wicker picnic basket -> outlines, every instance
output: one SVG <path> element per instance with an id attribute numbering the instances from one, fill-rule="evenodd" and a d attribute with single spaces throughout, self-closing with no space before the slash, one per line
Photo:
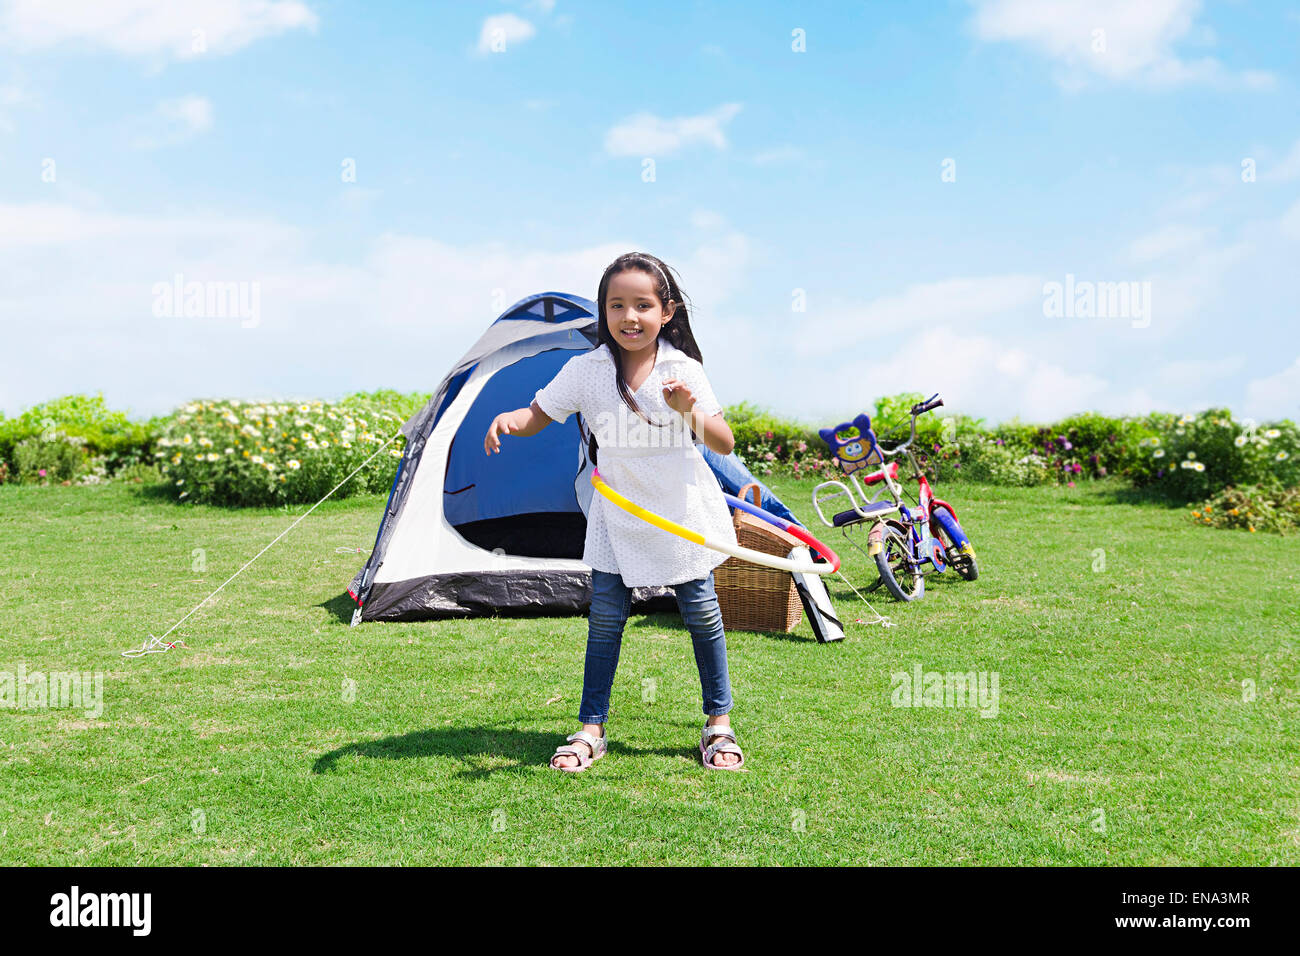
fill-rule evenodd
<path id="1" fill-rule="evenodd" d="M 791 573 L 764 567 L 733 557 L 714 569 L 714 582 L 725 629 L 790 633 L 801 620 L 802 606 Z M 800 546 L 801 541 L 770 524 L 739 509 L 734 509 L 733 524 L 739 546 L 786 558 L 792 548 Z M 761 495 L 758 486 L 752 483 L 742 487 L 739 498 L 750 498 L 757 507 Z"/>

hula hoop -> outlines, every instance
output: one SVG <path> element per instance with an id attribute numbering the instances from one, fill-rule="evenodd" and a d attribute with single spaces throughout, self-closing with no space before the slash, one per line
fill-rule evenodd
<path id="1" fill-rule="evenodd" d="M 803 562 L 779 557 L 734 544 L 714 540 L 652 512 L 631 501 L 614 490 L 606 483 L 597 468 L 593 468 L 591 483 L 596 491 L 613 504 L 654 526 L 691 542 L 755 564 L 783 571 L 828 575 L 839 571 L 840 560 L 834 551 L 794 524 L 733 496 L 724 494 L 727 502 L 769 523 L 793 536 L 825 558 L 826 563 Z"/>

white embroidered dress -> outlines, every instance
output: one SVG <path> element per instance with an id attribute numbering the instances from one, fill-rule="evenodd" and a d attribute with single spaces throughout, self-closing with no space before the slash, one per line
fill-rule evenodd
<path id="1" fill-rule="evenodd" d="M 633 396 L 649 420 L 668 427 L 656 428 L 630 410 L 619 394 L 613 358 L 606 344 L 569 360 L 550 383 L 537 392 L 534 401 L 546 415 L 558 423 L 579 412 L 598 442 L 598 470 L 611 488 L 645 508 L 711 539 L 734 544 L 736 540 L 729 510 L 718 481 L 691 439 L 688 420 L 666 404 L 662 384 L 673 377 L 687 384 L 696 400 L 696 420 L 722 412 L 701 364 L 660 338 L 654 367 Z M 673 585 L 705 577 L 728 556 L 680 538 L 627 512 L 595 493 L 589 510 L 583 562 L 594 569 L 619 574 L 627 587 Z"/>

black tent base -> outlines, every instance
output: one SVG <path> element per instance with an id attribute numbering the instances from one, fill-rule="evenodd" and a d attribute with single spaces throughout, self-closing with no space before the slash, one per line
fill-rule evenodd
<path id="1" fill-rule="evenodd" d="M 537 571 L 460 572 L 395 582 L 380 582 L 373 585 L 361 614 L 362 621 L 413 621 L 445 618 L 495 616 L 510 617 L 559 616 L 585 614 L 589 608 L 591 595 L 590 572 L 543 570 Z M 633 588 L 633 611 L 637 613 L 676 612 L 677 606 L 672 587 Z"/>

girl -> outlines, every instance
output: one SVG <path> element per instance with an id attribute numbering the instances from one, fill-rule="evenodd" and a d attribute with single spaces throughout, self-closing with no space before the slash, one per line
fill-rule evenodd
<path id="1" fill-rule="evenodd" d="M 530 436 L 576 412 L 588 430 L 589 455 L 611 487 L 650 510 L 711 537 L 735 542 L 734 529 L 719 485 L 692 439 L 693 433 L 717 454 L 730 455 L 735 441 L 704 373 L 681 290 L 667 266 L 655 256 L 632 252 L 618 257 L 602 274 L 597 296 L 599 347 L 569 360 L 549 384 L 537 392 L 531 406 L 497 415 L 485 436 L 485 453 L 499 452 L 501 435 Z M 583 771 L 608 751 L 604 725 L 633 587 L 673 585 L 683 619 L 692 636 L 707 721 L 699 744 L 703 763 L 709 768 L 739 769 L 744 759 L 728 716 L 733 705 L 727 667 L 725 637 L 713 583 L 713 571 L 727 556 L 666 533 L 593 494 L 589 510 L 583 562 L 592 568 L 592 594 L 582 696 L 578 717 L 583 726 L 558 748 L 549 765 L 562 771 Z"/>

